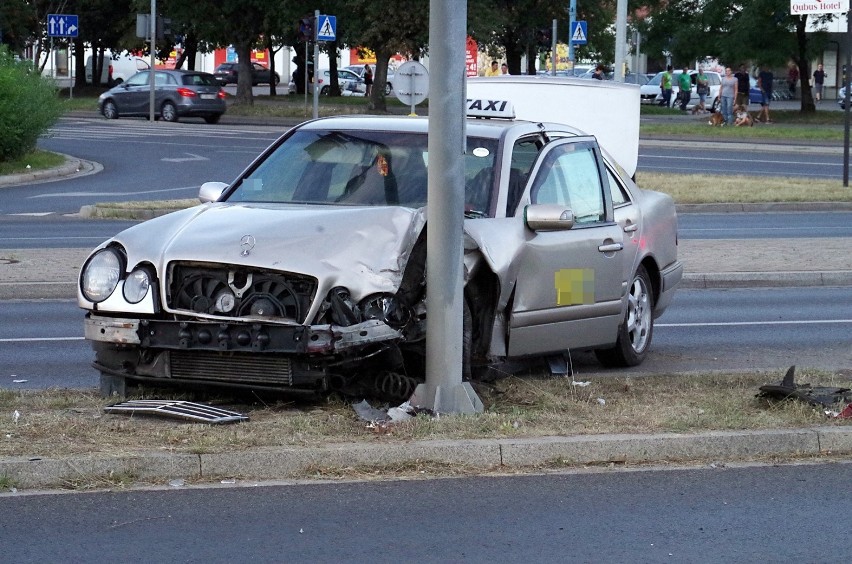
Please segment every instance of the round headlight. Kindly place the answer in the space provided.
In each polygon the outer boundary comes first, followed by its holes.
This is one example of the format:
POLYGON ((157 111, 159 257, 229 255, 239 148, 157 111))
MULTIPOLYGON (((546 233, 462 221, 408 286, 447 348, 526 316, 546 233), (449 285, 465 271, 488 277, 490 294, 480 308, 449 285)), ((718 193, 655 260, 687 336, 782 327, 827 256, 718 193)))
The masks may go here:
POLYGON ((121 273, 122 261, 117 252, 111 249, 104 249, 93 256, 84 267, 81 284, 81 288, 85 297, 93 302, 100 302, 108 298, 114 290, 120 278, 121 273))
POLYGON ((148 293, 150 286, 150 281, 148 272, 143 269, 136 269, 128 275, 124 283, 123 294, 126 301, 133 304, 140 302, 148 293))

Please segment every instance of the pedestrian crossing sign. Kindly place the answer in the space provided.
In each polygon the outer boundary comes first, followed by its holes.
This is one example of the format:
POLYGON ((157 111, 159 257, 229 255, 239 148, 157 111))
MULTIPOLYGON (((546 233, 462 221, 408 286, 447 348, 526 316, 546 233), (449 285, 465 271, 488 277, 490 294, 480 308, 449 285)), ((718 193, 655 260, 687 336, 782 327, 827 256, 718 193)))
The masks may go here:
POLYGON ((317 34, 316 41, 335 41, 336 37, 336 16, 326 15, 320 15, 318 19, 317 34))
POLYGON ((571 30, 571 43, 574 45, 582 45, 587 44, 587 21, 575 21, 571 30))

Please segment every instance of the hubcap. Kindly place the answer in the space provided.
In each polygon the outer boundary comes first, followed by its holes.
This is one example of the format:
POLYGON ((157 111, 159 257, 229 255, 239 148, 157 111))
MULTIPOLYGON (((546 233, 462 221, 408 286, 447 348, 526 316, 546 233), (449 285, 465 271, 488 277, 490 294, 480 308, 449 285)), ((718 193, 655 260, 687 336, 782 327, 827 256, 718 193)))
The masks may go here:
POLYGON ((650 299, 647 288, 643 279, 638 276, 634 279, 628 299, 627 330, 633 350, 637 353, 643 352, 647 345, 652 321, 651 316, 650 299))

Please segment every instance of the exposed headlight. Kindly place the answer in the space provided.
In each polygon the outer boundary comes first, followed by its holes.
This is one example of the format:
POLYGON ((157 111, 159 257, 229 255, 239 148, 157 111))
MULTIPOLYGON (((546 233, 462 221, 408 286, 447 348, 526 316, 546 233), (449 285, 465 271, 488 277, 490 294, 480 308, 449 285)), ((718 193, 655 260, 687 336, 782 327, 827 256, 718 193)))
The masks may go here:
POLYGON ((103 301, 109 297, 115 289, 120 278, 122 267, 122 260, 117 251, 110 249, 103 249, 88 260, 84 268, 82 276, 81 287, 84 296, 89 300, 96 303, 103 301))
POLYGON ((137 269, 129 274, 124 283, 123 294, 126 301, 133 304, 140 302, 148 293, 150 286, 150 280, 148 272, 143 269, 137 269))

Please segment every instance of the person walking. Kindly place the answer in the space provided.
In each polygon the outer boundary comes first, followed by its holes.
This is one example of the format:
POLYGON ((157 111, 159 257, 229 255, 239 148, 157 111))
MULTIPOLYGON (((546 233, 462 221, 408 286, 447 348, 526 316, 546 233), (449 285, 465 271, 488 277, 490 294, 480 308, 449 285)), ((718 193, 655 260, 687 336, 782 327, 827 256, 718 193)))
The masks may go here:
POLYGON ((364 72, 363 76, 365 85, 365 97, 369 97, 371 94, 373 82, 373 73, 371 68, 367 63, 364 68, 364 72))
POLYGON ((678 78, 680 108, 684 113, 687 109, 687 105, 691 98, 691 90, 692 84, 688 66, 685 65, 682 70, 678 78))
POLYGON ((788 68, 788 72, 787 77, 788 85, 791 97, 795 97, 796 90, 796 86, 798 82, 799 78, 799 72, 798 67, 795 63, 791 63, 788 68))
POLYGON ((696 78, 696 88, 699 99, 699 104, 694 108, 693 113, 703 112, 706 111, 705 103, 707 95, 710 93, 709 80, 704 70, 704 66, 700 66, 696 78))
POLYGON ((773 93, 773 88, 774 74, 764 65, 763 65, 758 76, 758 85, 761 91, 761 110, 758 116, 758 120, 767 123, 772 123, 769 114, 769 108, 773 93))
POLYGON ((738 85, 735 104, 741 106, 747 110, 749 103, 750 76, 746 69, 745 65, 741 64, 738 71, 733 75, 738 81, 738 85))
POLYGON ((662 74, 660 83, 662 99, 661 105, 667 108, 671 106, 672 84, 673 77, 672 76, 672 66, 668 65, 665 72, 662 74))
POLYGON ((825 77, 825 73, 823 68, 823 64, 818 64, 817 70, 814 71, 813 76, 813 80, 815 97, 817 102, 821 101, 823 94, 824 81, 825 77))
POLYGON ((725 74, 721 80, 721 85, 718 97, 720 105, 720 112, 724 119, 724 124, 729 125, 733 125, 733 110, 734 102, 737 96, 738 90, 738 80, 733 75, 730 67, 725 67, 725 74))

